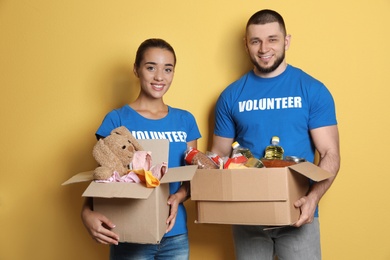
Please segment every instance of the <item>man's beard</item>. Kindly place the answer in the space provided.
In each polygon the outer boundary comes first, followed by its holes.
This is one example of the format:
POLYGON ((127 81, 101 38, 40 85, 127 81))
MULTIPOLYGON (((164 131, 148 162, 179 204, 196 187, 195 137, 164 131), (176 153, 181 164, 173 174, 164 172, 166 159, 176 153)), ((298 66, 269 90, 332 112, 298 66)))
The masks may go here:
POLYGON ((275 60, 274 64, 270 67, 261 67, 257 61, 253 58, 251 60, 254 65, 257 69, 258 71, 265 74, 270 73, 276 70, 283 61, 285 57, 285 52, 283 51, 282 55, 280 57, 275 60))

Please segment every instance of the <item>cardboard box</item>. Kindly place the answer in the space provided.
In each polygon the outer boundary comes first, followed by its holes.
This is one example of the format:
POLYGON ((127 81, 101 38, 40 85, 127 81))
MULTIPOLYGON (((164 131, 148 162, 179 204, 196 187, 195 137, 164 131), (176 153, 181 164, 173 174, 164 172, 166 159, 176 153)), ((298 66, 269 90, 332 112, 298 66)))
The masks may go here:
POLYGON ((198 169, 191 182, 191 199, 196 201, 196 206, 197 214, 196 223, 226 224, 259 225, 276 226, 290 225, 294 223, 298 220, 300 214, 300 210, 294 207, 293 203, 308 192, 309 184, 309 179, 316 181, 320 181, 332 177, 332 174, 323 170, 315 165, 308 162, 304 162, 292 166, 280 168, 241 169, 223 170, 210 170, 198 169))
MULTIPOLYGON (((165 222, 169 214, 169 207, 166 202, 169 196, 169 183, 174 182, 178 182, 191 180, 198 166, 186 166, 182 167, 170 168, 160 181, 160 185, 155 188, 148 188, 142 183, 98 183, 93 181, 92 175, 93 171, 90 171, 77 174, 61 185, 88 181, 92 181, 82 195, 84 197, 93 197, 94 210, 101 213, 110 219, 117 226, 112 230, 119 235, 121 242, 145 243, 158 244, 161 240, 166 230, 166 226, 165 222)), ((145 150, 152 152, 152 165, 164 162, 168 162, 169 140, 138 140, 145 150)))

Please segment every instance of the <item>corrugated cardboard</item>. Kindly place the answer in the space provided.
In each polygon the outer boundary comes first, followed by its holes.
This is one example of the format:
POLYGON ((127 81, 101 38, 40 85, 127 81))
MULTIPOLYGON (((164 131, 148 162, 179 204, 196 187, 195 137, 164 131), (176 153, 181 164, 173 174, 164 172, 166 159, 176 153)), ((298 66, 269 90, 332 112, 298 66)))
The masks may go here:
MULTIPOLYGON (((169 207, 166 202, 169 196, 169 183, 174 182, 178 182, 191 180, 198 166, 187 166, 182 167, 169 168, 167 172, 160 181, 160 185, 155 188, 148 188, 142 183, 98 183, 93 181, 92 175, 93 171, 83 172, 72 177, 61 185, 88 181, 92 181, 82 195, 84 197, 93 197, 94 210, 101 213, 110 219, 117 226, 112 230, 119 235, 121 242, 145 243, 158 244, 165 233, 166 229, 165 222, 169 214, 169 207)), ((145 150, 152 152, 152 165, 164 162, 168 162, 169 146, 169 140, 138 140, 145 150)))
POLYGON ((220 170, 210 170, 198 169, 191 182, 191 199, 196 201, 197 209, 197 223, 227 224, 260 225, 275 226, 290 225, 294 223, 298 220, 300 214, 300 210, 294 207, 293 203, 308 192, 309 184, 309 179, 316 181, 320 181, 332 177, 333 175, 308 162, 304 162, 292 166, 281 168, 242 169, 220 170))

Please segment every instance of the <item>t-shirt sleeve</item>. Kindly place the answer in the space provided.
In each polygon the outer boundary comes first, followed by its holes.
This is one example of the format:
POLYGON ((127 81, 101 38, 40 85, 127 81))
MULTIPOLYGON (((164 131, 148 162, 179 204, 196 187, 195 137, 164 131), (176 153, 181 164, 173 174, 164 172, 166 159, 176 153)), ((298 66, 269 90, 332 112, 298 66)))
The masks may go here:
POLYGON ((111 131, 116 128, 121 126, 121 121, 119 115, 117 111, 113 110, 114 111, 109 112, 104 118, 101 124, 97 130, 95 134, 98 138, 98 136, 105 137, 109 135, 110 135, 111 131))
POLYGON ((187 112, 185 122, 187 122, 187 129, 188 127, 187 134, 187 142, 188 142, 199 139, 201 136, 195 117, 189 112, 187 112))
POLYGON ((234 138, 235 136, 235 126, 234 121, 231 114, 231 110, 224 96, 221 95, 218 99, 216 104, 215 113, 215 121, 214 134, 218 136, 229 138, 234 138))
POLYGON ((323 85, 317 90, 315 97, 312 102, 311 107, 309 122, 309 129, 313 129, 326 126, 336 125, 337 123, 335 108, 335 103, 333 98, 329 90, 323 85))

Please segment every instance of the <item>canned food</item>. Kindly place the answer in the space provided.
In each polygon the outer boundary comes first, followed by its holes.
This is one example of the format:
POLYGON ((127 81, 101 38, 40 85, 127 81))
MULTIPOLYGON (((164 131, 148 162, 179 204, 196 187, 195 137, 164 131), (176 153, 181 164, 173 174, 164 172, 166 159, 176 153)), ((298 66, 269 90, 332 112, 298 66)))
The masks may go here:
POLYGON ((304 162, 306 161, 305 158, 300 158, 296 156, 286 156, 285 159, 287 161, 292 161, 296 163, 304 162))

